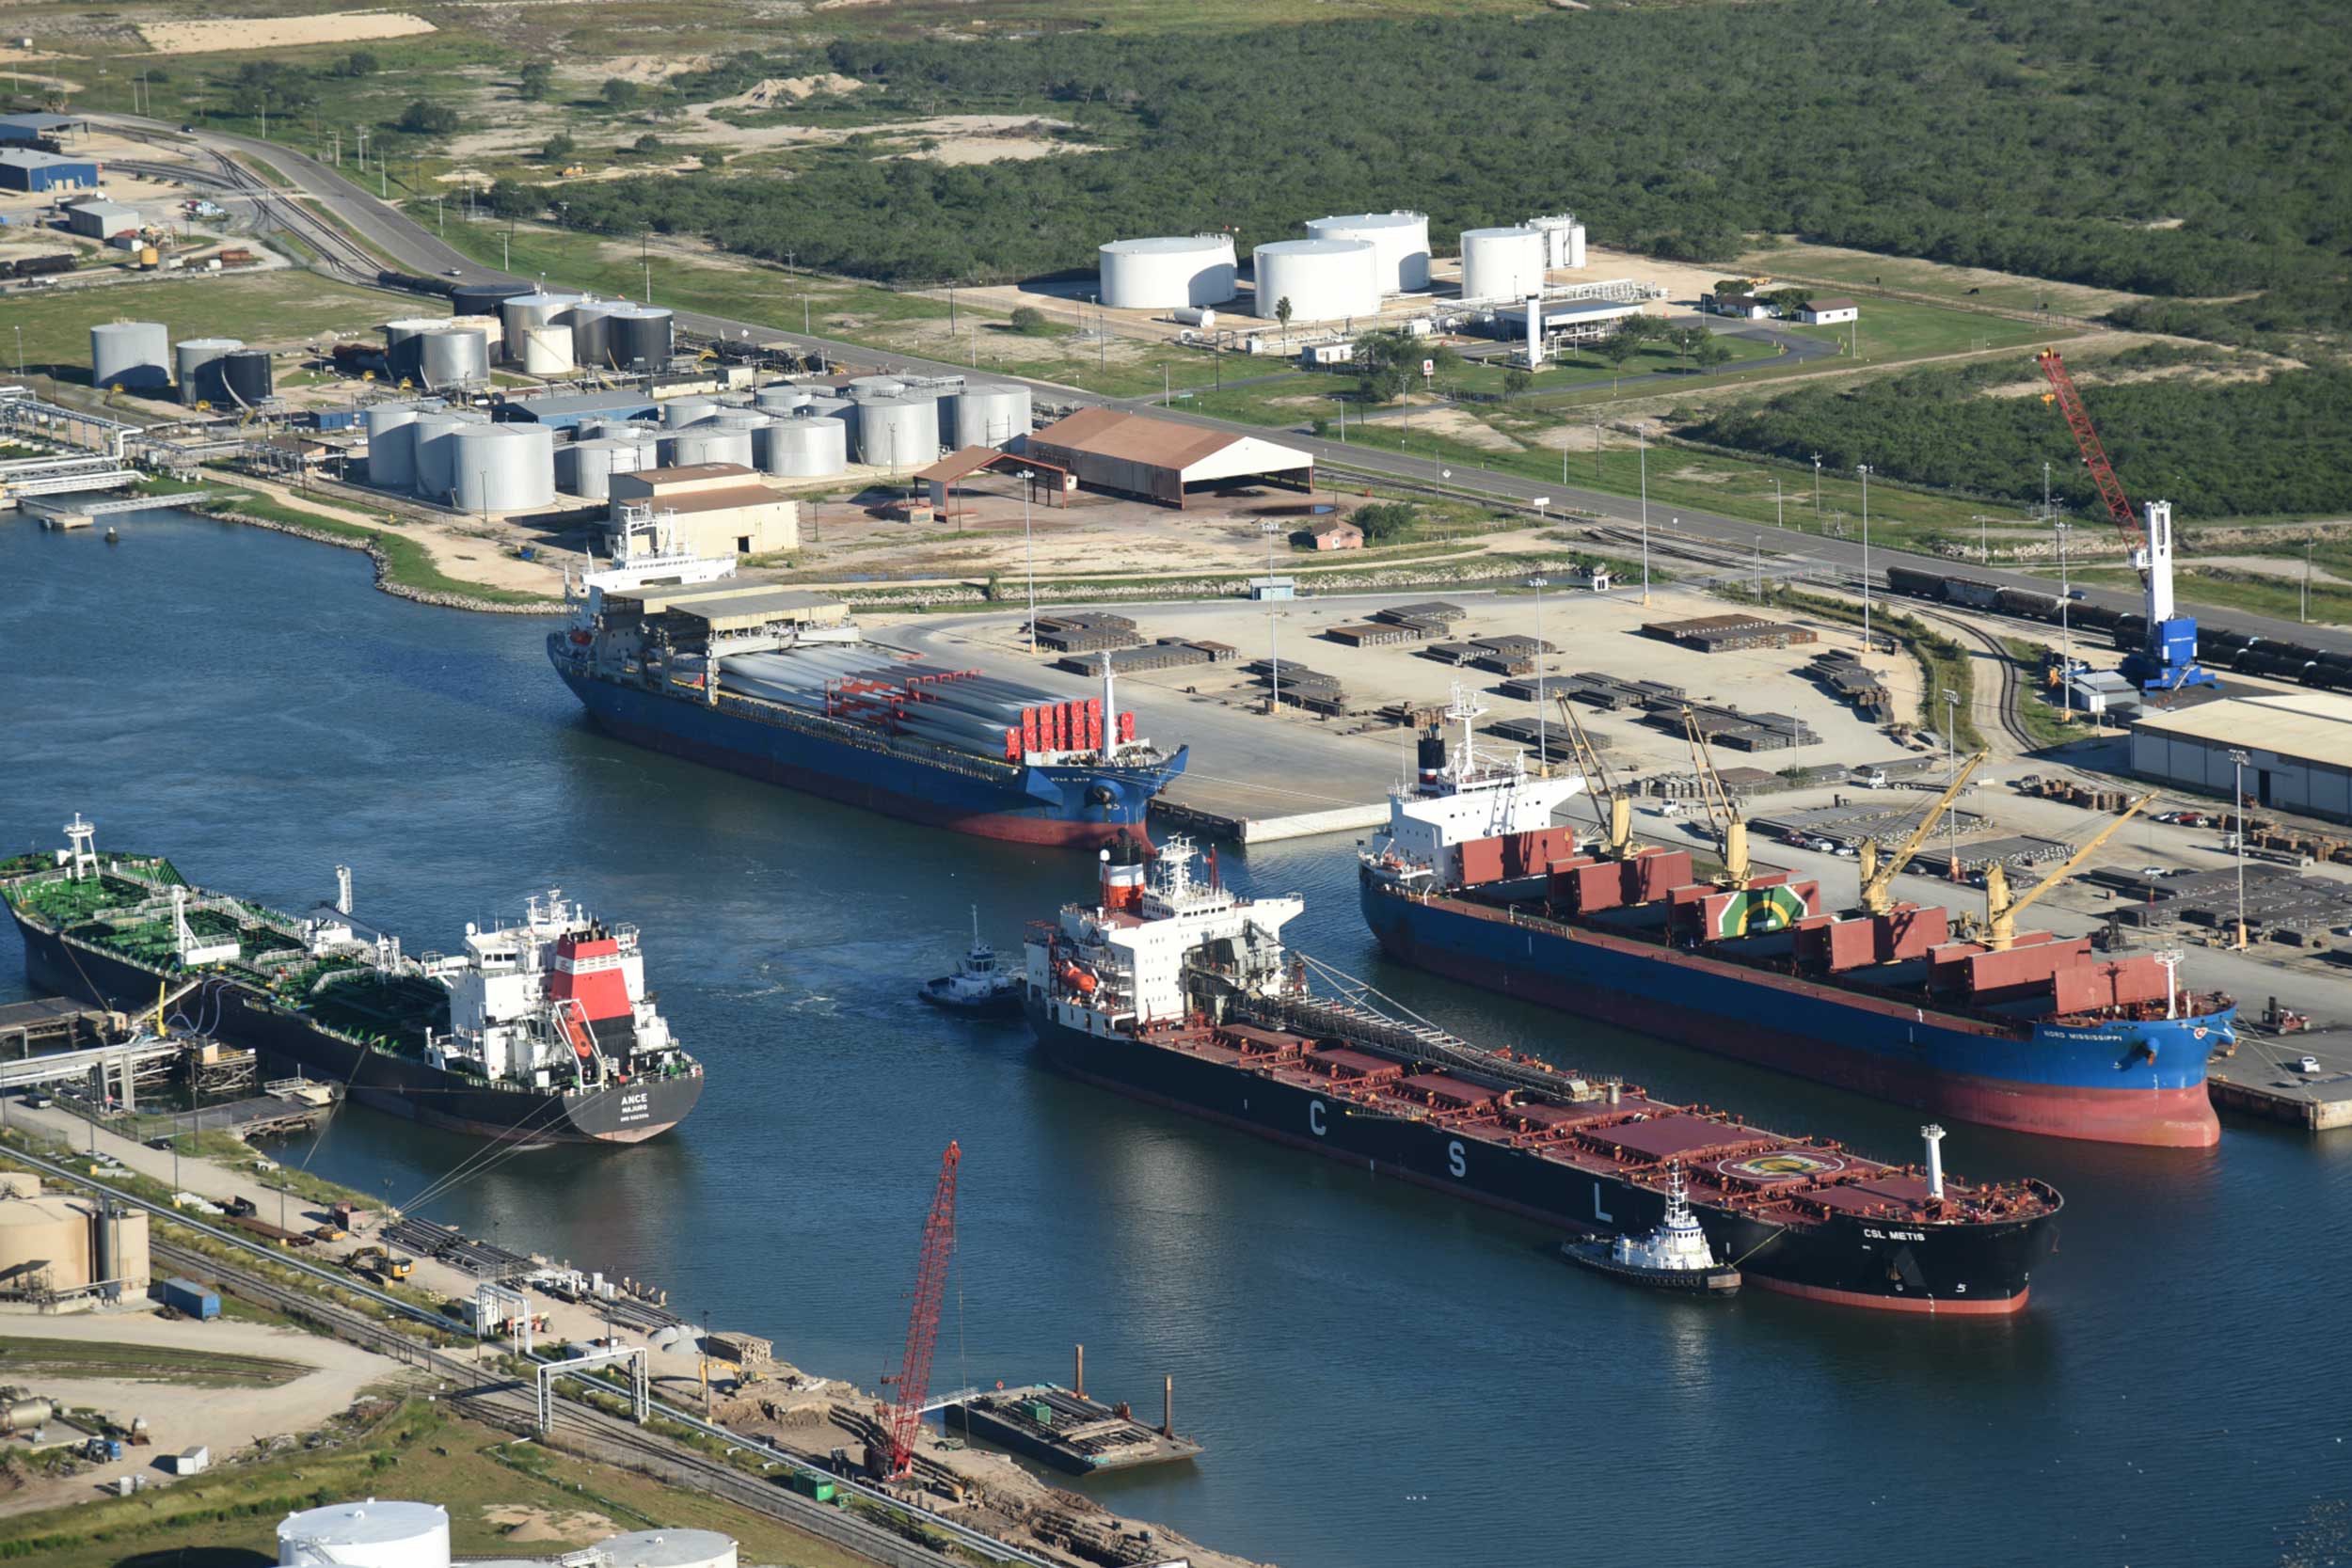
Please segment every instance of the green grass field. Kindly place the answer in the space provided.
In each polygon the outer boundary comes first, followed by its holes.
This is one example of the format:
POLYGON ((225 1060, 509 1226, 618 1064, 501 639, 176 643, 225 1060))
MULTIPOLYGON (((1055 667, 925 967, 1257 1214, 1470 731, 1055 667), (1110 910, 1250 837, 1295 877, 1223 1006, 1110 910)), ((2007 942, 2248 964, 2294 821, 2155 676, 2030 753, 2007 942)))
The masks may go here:
MULTIPOLYGON (((2206 568, 2185 563, 2176 568, 2176 592, 2181 600, 2203 607, 2238 610, 2293 622, 2307 613, 2310 624, 2335 626, 2352 626, 2352 587, 2315 580, 2311 586, 2306 605, 2300 582, 2291 578, 2279 578, 2226 568, 2206 568)), ((2137 588, 2139 578, 2129 569, 2100 567, 2072 573, 2074 583, 2122 589, 2137 588)))
POLYGON ((1860 328, 1860 359, 1844 359, 1840 368, 1879 365, 1933 356, 1979 352, 2075 337, 2080 329, 2073 323, 2036 324, 1983 312, 1901 300, 1867 297, 1857 301, 1861 314, 1857 324, 1813 326, 1790 324, 1790 331, 1840 343, 1851 355, 1856 325, 1860 328))
POLYGON ((2032 277, 1833 246, 1788 243, 1753 252, 1740 261, 1740 269, 1814 288, 1817 294, 1835 293, 1834 284, 1885 289, 1948 299, 1963 304, 2037 312, 2046 304, 2051 314, 2090 319, 2141 295, 2032 277))
MULTIPOLYGON (((352 287, 303 271, 284 271, 183 277, 153 277, 136 283, 83 289, 61 289, 10 298, 0 324, 21 328, 26 368, 86 382, 88 374, 91 327, 119 319, 159 321, 170 327, 171 337, 226 336, 266 346, 303 344, 322 332, 361 333, 404 311, 398 298, 377 291, 352 287)), ((17 337, 12 333, 0 340, 0 352, 14 357, 17 337)))

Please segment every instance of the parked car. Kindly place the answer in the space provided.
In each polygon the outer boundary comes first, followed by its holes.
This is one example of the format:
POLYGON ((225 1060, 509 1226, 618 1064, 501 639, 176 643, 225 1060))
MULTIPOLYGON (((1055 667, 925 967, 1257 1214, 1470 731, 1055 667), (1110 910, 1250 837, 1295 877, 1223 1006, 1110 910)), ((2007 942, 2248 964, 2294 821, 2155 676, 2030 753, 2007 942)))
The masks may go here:
POLYGON ((2307 1074, 2315 1073, 2321 1070, 2321 1065, 2315 1057, 2306 1054, 2299 1057, 2295 1064, 2295 1070, 2307 1074))
POLYGON ((2138 875, 2145 880, 2162 879, 2169 874, 2166 867, 2152 865, 2144 865, 2138 869, 2138 875))

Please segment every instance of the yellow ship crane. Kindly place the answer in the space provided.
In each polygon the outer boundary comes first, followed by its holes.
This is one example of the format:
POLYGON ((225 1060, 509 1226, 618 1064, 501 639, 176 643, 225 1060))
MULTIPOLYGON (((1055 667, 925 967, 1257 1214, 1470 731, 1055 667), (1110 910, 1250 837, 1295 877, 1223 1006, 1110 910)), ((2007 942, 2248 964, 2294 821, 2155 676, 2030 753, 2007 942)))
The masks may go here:
POLYGON ((1686 705, 1681 711, 1694 767, 1700 780, 1702 802, 1715 830, 1724 868, 1723 884, 1729 887, 1744 887, 1751 873, 1745 821, 1722 782, 1692 709, 1686 705))
POLYGON ((1987 946, 1994 951, 2009 951, 2015 942, 2017 915, 2045 893, 2067 878, 2079 864, 2156 798, 2153 793, 2137 799, 2111 823, 2074 850, 2061 864, 2020 894, 2011 895, 2005 868, 1996 859, 1986 866, 1987 946))
POLYGON ((1865 837, 1858 847, 1861 882, 1859 899, 1863 911, 1874 915, 1889 913, 1893 906, 1892 881, 1936 826, 1988 753, 1979 751, 1959 768, 1950 784, 1929 807, 1903 843, 1883 857, 1875 838, 1865 837))
POLYGON ((1619 787, 1581 722, 1581 718, 1566 695, 1555 698, 1568 727, 1576 765, 1586 780, 1587 791, 1595 800, 1597 816, 1605 836, 1599 851, 1612 860, 1623 860, 1631 852, 1631 798, 1619 787))

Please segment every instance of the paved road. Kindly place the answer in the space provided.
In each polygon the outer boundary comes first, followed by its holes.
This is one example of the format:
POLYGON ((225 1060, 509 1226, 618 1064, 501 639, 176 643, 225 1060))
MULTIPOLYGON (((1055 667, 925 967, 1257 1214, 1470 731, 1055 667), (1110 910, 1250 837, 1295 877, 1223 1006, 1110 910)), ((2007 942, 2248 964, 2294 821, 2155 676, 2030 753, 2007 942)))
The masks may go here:
MULTIPOLYGON (((1647 508, 1626 497, 1340 443, 1310 435, 1291 435, 1289 443, 1311 453, 1325 466, 1450 485, 1508 505, 1549 495, 1553 504, 1624 521, 1668 520, 1686 532, 1746 548, 1760 537, 1778 554, 1813 559, 1858 573, 1867 562, 1874 579, 1897 563, 1939 570, 1963 570, 1971 576, 2040 592, 2050 592, 2050 580, 2030 574, 1954 562, 1878 547, 1867 551, 1859 540, 1831 539, 1690 509, 1647 508)), ((537 281, 477 264, 327 165, 284 147, 215 132, 183 138, 162 122, 121 116, 92 117, 116 127, 260 156, 300 182, 308 195, 409 271, 471 281, 537 281)), ((881 351, 761 324, 679 310, 678 325, 707 336, 787 342, 848 361, 875 362, 890 373, 969 374, 969 367, 881 351)), ((2352 631, 2315 627, 2236 610, 2201 610, 2214 623, 2328 651, 2352 653, 2352 631)), ((1108 399, 1057 384, 1012 376, 996 377, 1029 387, 1035 398, 1062 404, 1144 407, 1157 404, 1157 398, 1108 399)), ((1265 428, 1193 413, 1181 407, 1161 411, 1166 418, 1208 429, 1263 436, 1265 428)), ((2141 609, 2138 594, 2094 588, 2085 590, 2085 601, 2127 613, 2141 609)))

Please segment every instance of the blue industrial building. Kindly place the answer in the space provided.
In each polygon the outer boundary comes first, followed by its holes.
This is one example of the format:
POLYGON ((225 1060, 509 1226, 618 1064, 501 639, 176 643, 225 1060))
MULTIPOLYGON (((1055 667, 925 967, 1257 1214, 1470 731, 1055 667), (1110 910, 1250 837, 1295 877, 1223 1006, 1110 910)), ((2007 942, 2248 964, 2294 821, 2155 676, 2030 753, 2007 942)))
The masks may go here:
POLYGON ((574 428, 590 420, 639 420, 654 418, 658 411, 657 400, 644 392, 620 391, 559 394, 504 401, 495 408, 495 419, 506 422, 533 422, 555 428, 574 428))
POLYGON ((0 149, 0 190, 37 193, 57 190, 96 188, 100 182, 100 167, 94 160, 18 148, 0 149))
POLYGON ((75 117, 47 113, 0 114, 0 144, 32 144, 45 137, 53 137, 62 131, 86 128, 86 122, 75 117))

